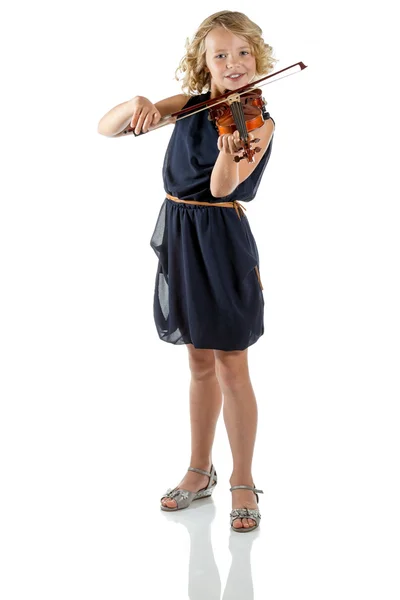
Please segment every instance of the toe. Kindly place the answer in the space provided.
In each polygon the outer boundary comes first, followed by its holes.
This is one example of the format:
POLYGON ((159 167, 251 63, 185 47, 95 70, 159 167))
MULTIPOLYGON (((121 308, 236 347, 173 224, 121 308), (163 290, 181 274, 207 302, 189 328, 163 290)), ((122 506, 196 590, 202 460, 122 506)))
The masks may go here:
POLYGON ((245 518, 243 520, 242 518, 243 527, 248 528, 249 526, 248 520, 249 519, 245 518))
POLYGON ((163 498, 162 501, 162 505, 169 508, 176 508, 177 504, 175 500, 166 498, 163 498))
POLYGON ((248 519, 248 522, 250 527, 254 527, 256 524, 254 520, 252 519, 248 519))
POLYGON ((233 523, 233 527, 236 528, 241 528, 242 526, 242 520, 240 519, 235 519, 233 523))

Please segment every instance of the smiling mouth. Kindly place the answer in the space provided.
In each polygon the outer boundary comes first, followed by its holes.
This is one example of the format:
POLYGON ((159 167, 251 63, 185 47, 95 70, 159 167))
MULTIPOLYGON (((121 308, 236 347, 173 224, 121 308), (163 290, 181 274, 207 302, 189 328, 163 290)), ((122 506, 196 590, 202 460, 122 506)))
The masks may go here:
POLYGON ((243 73, 237 73, 226 76, 226 78, 227 78, 234 81, 235 80, 239 79, 245 74, 243 73))

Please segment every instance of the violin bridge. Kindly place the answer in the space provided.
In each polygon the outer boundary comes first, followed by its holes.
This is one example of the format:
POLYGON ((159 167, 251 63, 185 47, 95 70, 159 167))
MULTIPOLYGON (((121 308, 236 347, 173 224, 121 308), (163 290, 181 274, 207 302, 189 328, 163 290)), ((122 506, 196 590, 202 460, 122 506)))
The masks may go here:
POLYGON ((227 97, 225 101, 230 105, 236 102, 240 103, 241 99, 240 100, 240 95, 234 93, 227 97))

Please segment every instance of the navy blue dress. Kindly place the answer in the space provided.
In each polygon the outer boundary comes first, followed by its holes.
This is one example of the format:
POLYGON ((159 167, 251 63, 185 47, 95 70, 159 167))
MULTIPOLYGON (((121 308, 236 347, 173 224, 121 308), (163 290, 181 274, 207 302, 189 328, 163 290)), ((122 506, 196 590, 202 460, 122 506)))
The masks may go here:
MULTIPOLYGON (((258 249, 247 218, 241 210, 241 220, 234 208, 183 204, 164 198, 150 243, 159 260, 157 270, 154 295, 154 319, 160 339, 173 344, 193 344, 197 349, 243 350, 255 343, 264 332, 264 296, 256 270, 259 265, 258 249)), ((267 150, 252 174, 228 196, 221 198, 213 197, 210 190, 210 177, 219 153, 217 146, 218 133, 213 122, 208 119, 208 109, 176 122, 166 152, 163 167, 163 180, 166 193, 180 199, 213 203, 237 200, 244 203, 253 200, 270 156, 273 137, 267 150)), ((189 98, 186 108, 210 98, 210 92, 189 98)), ((265 113, 263 118, 272 118, 265 113)))

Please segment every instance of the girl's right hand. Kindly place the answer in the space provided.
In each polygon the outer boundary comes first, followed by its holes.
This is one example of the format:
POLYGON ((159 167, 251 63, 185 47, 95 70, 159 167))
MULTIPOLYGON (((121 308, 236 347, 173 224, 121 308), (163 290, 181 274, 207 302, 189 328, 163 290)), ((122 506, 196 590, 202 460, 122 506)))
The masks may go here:
POLYGON ((161 115, 155 105, 146 98, 141 96, 136 96, 131 101, 133 109, 133 113, 130 125, 133 128, 136 135, 147 132, 149 128, 157 124, 161 118, 161 115))

